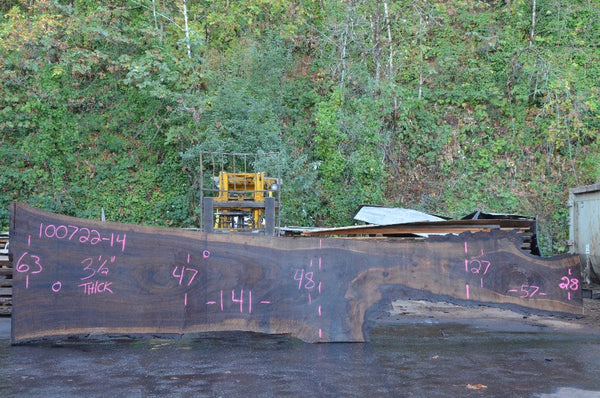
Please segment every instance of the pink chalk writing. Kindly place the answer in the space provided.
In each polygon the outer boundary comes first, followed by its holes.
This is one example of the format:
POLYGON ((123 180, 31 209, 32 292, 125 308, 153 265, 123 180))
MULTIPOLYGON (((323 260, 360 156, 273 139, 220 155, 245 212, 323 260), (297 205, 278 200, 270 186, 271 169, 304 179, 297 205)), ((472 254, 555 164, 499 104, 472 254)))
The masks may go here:
POLYGON ((72 241, 74 240, 84 244, 88 243, 92 245, 97 245, 101 243, 106 243, 111 247, 120 247, 121 251, 125 251, 127 238, 126 234, 119 234, 111 233, 108 235, 103 236, 98 230, 72 225, 57 225, 51 224, 45 225, 40 222, 39 233, 39 238, 47 238, 52 239, 72 241))
MULTIPOLYGON (((322 266, 322 259, 320 256, 318 259, 318 269, 321 270, 322 266)), ((310 262, 309 267, 313 267, 313 261, 311 258, 310 262)))
POLYGON ((36 255, 27 253, 29 252, 24 252, 19 258, 16 264, 15 269, 18 273, 26 273, 37 274, 42 272, 43 268, 40 262, 40 257, 36 255), (31 265, 27 258, 28 256, 33 262, 31 265))
MULTIPOLYGON (((322 268, 323 263, 320 255, 316 258, 311 258, 308 263, 308 268, 297 268, 293 270, 293 279, 297 284, 298 291, 306 292, 307 300, 307 304, 312 307, 313 301, 318 300, 317 296, 322 294, 322 282, 318 280, 318 276, 322 268), (314 267, 315 259, 318 265, 318 269, 314 267), (318 295, 314 291, 317 290, 318 295)), ((317 317, 322 317, 322 306, 320 305, 316 306, 317 317)), ((317 328, 319 339, 322 339, 322 328, 317 328)), ((319 251, 322 247, 322 240, 319 240, 319 251)))
POLYGON ((95 280, 78 285, 78 287, 83 287, 83 295, 93 295, 107 292, 113 294, 113 292, 111 288, 112 282, 102 282, 95 280))
POLYGON ((172 272, 172 276, 177 279, 179 279, 178 284, 181 286, 184 282, 184 277, 186 278, 187 282, 186 286, 190 286, 198 273, 196 269, 184 266, 181 266, 181 270, 178 272, 179 266, 175 266, 172 272))
POLYGON ((473 259, 469 262, 470 272, 474 274, 479 274, 486 275, 489 269, 491 264, 489 261, 473 259))
POLYGON ((314 279, 314 272, 310 271, 305 273, 305 269, 296 269, 295 271, 294 280, 298 282, 298 289, 300 290, 303 288, 307 290, 313 290, 316 285, 314 279))
MULTIPOLYGON (((184 286, 190 286, 199 272, 198 270, 189 266, 180 266, 175 266, 173 269, 171 274, 173 278, 178 279, 178 286, 186 285, 184 286)), ((209 250, 204 250, 202 254, 203 259, 209 258, 211 254, 209 250)), ((184 295, 184 306, 188 306, 188 294, 187 291, 184 295)), ((187 257, 186 261, 189 265, 191 261, 191 254, 187 252, 187 257)))
POLYGON ((51 288, 54 293, 56 293, 60 291, 62 287, 62 283, 59 281, 58 281, 54 283, 51 288))
POLYGON ((571 300, 571 291, 575 291, 579 290, 579 280, 576 278, 571 278, 572 274, 572 272, 570 268, 568 270, 568 275, 563 276, 561 279, 561 283, 558 285, 560 289, 567 291, 567 296, 568 300, 571 300))
MULTIPOLYGON (((220 290, 219 295, 219 300, 210 300, 204 303, 208 306, 218 305, 223 312, 226 308, 230 308, 231 305, 235 305, 237 311, 241 313, 247 312, 250 315, 253 311, 253 304, 255 304, 253 300, 253 295, 251 290, 245 291, 242 288, 239 293, 235 290, 231 290, 231 300, 229 301, 225 300, 224 290, 220 290), (245 308, 244 303, 246 303, 246 307, 245 308)), ((266 305, 273 304, 270 300, 260 300, 257 304, 266 305)))
MULTIPOLYGON (((479 285, 482 289, 484 286, 484 276, 487 275, 490 270, 491 266, 491 262, 481 258, 485 255, 482 247, 480 250, 480 253, 475 256, 469 256, 469 250, 467 241, 464 241, 464 249, 465 257, 464 261, 465 271, 468 275, 479 275, 479 285)), ((465 286, 465 294, 467 299, 470 299, 470 287, 468 282, 465 286)))
POLYGON ((43 268, 40 262, 40 257, 36 255, 30 254, 28 252, 24 252, 19 258, 16 264, 15 269, 17 272, 25 274, 25 288, 28 289, 29 287, 29 274, 37 274, 42 272, 43 268), (33 262, 29 261, 33 259, 33 262))
POLYGON ((83 270, 88 272, 88 275, 79 279, 84 280, 91 278, 97 274, 108 275, 109 271, 107 264, 109 262, 114 263, 116 258, 115 256, 107 257, 103 257, 101 254, 97 259, 90 257, 86 258, 82 260, 81 264, 86 264, 83 270))
POLYGON ((507 291, 510 294, 517 293, 519 298, 523 299, 527 299, 534 298, 534 296, 545 296, 548 294, 540 291, 540 286, 522 284, 519 289, 511 289, 507 291))
POLYGON ((243 301, 244 303, 243 296, 243 292, 244 294, 243 288, 240 293, 240 298, 238 299, 236 299, 235 294, 235 290, 232 290, 231 293, 231 302, 234 303, 239 303, 240 312, 242 313, 243 311, 243 301))

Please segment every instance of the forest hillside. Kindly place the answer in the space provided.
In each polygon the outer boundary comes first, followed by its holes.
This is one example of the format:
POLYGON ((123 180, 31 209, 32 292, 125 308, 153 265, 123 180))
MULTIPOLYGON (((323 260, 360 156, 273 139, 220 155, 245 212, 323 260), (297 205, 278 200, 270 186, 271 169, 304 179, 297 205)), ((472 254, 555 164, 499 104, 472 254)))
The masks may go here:
POLYGON ((0 0, 0 230, 8 229, 10 202, 21 201, 48 210, 81 217, 99 218, 103 208, 108 220, 175 227, 198 226, 198 154, 202 151, 251 152, 280 152, 283 166, 282 225, 337 226, 350 224, 360 203, 407 207, 456 218, 477 210, 539 215, 541 245, 545 255, 564 251, 568 234, 568 188, 600 182, 600 2, 596 0, 172 0, 0 0))

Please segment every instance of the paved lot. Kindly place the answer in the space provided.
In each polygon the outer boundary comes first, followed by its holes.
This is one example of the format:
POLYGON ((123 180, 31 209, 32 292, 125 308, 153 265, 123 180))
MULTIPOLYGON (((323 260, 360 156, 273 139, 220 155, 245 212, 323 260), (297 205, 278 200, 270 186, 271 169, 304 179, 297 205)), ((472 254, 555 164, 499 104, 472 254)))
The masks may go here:
POLYGON ((371 330, 371 342, 363 344, 306 344, 286 336, 269 336, 247 333, 223 333, 184 337, 180 339, 109 339, 100 337, 83 340, 68 339, 16 346, 10 346, 10 318, 0 318, 0 397, 124 396, 136 397, 323 397, 600 397, 600 334, 592 314, 580 319, 543 318, 482 308, 466 309, 449 305, 407 301, 395 303, 391 313, 379 316, 371 330))

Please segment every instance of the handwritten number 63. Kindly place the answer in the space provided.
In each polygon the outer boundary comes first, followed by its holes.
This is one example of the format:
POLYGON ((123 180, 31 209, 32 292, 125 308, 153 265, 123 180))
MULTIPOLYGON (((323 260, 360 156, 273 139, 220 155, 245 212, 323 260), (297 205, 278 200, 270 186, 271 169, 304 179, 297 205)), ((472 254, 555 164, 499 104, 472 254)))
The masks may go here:
POLYGON ((42 272, 43 268, 40 262, 40 257, 36 255, 30 254, 28 252, 24 252, 18 260, 15 268, 17 272, 22 273, 26 273, 31 270, 31 274, 36 274, 42 272), (28 264, 28 262, 24 262, 24 258, 28 255, 34 260, 32 265, 28 264), (35 266, 37 267, 34 271, 32 270, 35 266))

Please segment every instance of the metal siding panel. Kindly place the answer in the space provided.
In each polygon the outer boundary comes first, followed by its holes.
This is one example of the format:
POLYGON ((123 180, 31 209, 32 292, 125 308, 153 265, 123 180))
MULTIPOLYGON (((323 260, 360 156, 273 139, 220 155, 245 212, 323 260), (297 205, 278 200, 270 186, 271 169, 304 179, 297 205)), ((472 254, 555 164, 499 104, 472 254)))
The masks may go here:
POLYGON ((596 278, 591 275, 593 282, 600 282, 600 246, 600 191, 597 186, 590 186, 588 191, 583 187, 571 190, 572 204, 571 218, 572 230, 572 234, 571 238, 575 253, 579 254, 581 258, 583 269, 590 268, 596 274, 596 278))

